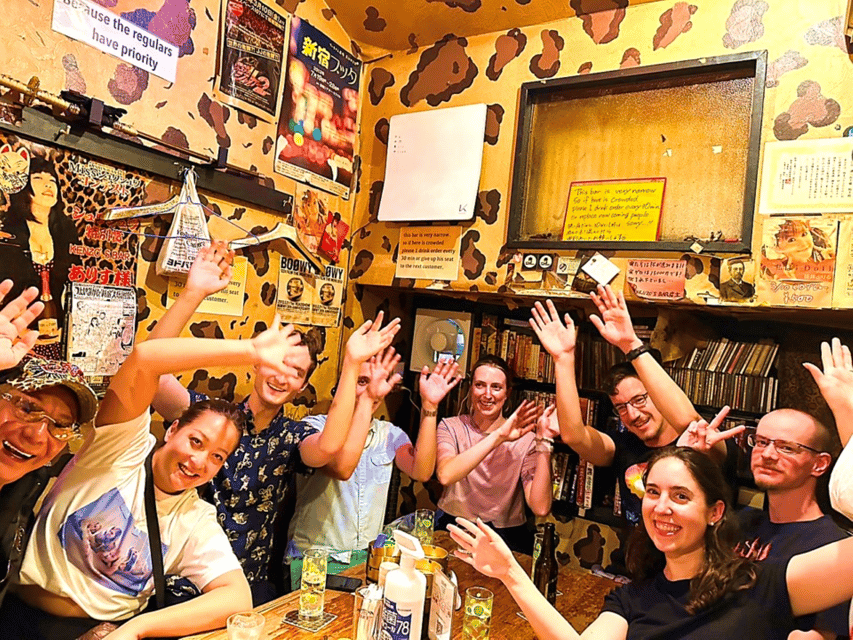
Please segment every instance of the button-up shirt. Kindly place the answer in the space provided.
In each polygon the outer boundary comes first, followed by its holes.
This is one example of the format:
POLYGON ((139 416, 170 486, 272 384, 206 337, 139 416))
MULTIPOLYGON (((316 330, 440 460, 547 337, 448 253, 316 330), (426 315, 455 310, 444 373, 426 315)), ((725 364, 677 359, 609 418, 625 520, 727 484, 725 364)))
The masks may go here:
MULTIPOLYGON (((247 399, 237 405, 246 417, 246 430, 235 452, 227 459, 222 468, 209 484, 206 498, 216 506, 218 521, 225 531, 250 584, 267 580, 275 518, 286 487, 286 477, 300 461, 297 447, 304 439, 319 431, 304 421, 294 421, 284 416, 282 408, 265 430, 257 431, 247 399)), ((205 395, 190 390, 191 403, 206 399, 205 395)))
MULTIPOLYGON (((355 471, 348 481, 334 479, 319 471, 307 476, 297 476, 297 506, 290 528, 291 539, 300 552, 312 546, 324 546, 336 550, 350 550, 365 549, 382 529, 393 466, 397 450, 411 444, 409 437, 398 427, 388 422, 374 419, 369 430, 365 447, 355 471)), ((325 427, 326 415, 306 417, 305 423, 319 431, 325 427)))

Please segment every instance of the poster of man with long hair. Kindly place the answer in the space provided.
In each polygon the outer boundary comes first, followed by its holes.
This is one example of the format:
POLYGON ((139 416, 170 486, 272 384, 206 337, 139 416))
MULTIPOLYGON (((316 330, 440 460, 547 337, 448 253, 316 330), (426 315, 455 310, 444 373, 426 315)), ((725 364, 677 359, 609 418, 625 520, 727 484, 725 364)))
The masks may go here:
POLYGON ((352 181, 361 63, 354 57, 304 20, 292 17, 289 45, 289 56, 275 152, 275 172, 312 185, 348 199, 352 181))

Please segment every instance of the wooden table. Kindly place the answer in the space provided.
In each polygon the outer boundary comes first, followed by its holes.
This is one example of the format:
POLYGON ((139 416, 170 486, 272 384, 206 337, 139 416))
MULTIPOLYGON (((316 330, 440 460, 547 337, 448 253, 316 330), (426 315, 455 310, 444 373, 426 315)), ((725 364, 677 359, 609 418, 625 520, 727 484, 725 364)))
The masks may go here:
MULTIPOLYGON (((293 592, 255 609, 264 615, 267 621, 265 629, 269 640, 307 640, 311 639, 336 640, 354 637, 352 628, 353 598, 352 594, 326 589, 325 611, 337 615, 336 619, 317 632, 310 633, 289 625, 281 625, 282 617, 288 612, 298 608, 299 591, 293 592)), ((605 595, 617 585, 611 580, 593 574, 564 567, 559 574, 558 589, 562 594, 557 597, 556 607, 579 633, 599 615, 605 595)), ((495 594, 490 636, 491 640, 534 640, 536 636, 528 623, 517 615, 520 610, 505 588, 498 580, 484 576, 465 563, 451 555, 448 567, 457 574, 461 594, 472 585, 487 587, 495 594)), ((226 630, 217 630, 187 637, 183 640, 227 640, 226 630)), ((462 609, 454 613, 452 639, 462 639, 462 609)), ((449 550, 457 547, 445 532, 437 532, 437 544, 449 550)), ((347 570, 341 574, 365 579, 365 564, 347 570)), ((522 566, 529 571, 532 560, 530 556, 515 554, 522 566)))

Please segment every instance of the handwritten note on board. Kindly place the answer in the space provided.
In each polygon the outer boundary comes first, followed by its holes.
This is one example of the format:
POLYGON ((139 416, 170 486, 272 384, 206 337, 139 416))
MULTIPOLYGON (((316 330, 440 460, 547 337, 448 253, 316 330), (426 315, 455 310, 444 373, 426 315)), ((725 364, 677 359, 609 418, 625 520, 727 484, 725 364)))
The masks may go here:
POLYGON ((562 239, 569 241, 598 240, 613 241, 654 241, 658 239, 659 226, 665 188, 666 178, 650 178, 635 180, 615 180, 580 182, 573 182, 570 188, 562 239))

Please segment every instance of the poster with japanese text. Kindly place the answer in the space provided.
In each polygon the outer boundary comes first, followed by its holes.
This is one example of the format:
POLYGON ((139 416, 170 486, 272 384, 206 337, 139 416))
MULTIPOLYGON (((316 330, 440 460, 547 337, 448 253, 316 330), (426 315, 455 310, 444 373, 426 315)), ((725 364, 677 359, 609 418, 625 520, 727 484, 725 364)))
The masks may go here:
POLYGON ((221 6, 221 25, 215 88, 215 98, 265 120, 273 122, 278 113, 278 107, 282 94, 281 82, 284 65, 284 56, 287 25, 287 14, 274 3, 263 0, 225 0, 221 6))
POLYGON ((352 180, 361 64, 356 58, 304 20, 293 17, 291 23, 287 69, 275 151, 275 172, 310 184, 348 199, 352 180))
POLYGON ((135 288, 71 283, 70 312, 70 324, 67 343, 66 359, 79 367, 87 377, 114 375, 132 350, 134 342, 137 304, 135 288))
POLYGON ((45 357, 62 358, 62 340, 67 309, 66 293, 71 282, 122 287, 135 287, 138 220, 125 220, 107 223, 101 219, 104 210, 117 206, 135 206, 145 202, 147 179, 137 173, 62 149, 35 143, 3 132, 0 136, 0 165, 3 176, 0 180, 0 279, 11 278, 15 284, 9 299, 31 285, 37 287, 45 309, 34 325, 40 333, 34 352, 45 357))
POLYGON ((786 216, 763 219, 762 243, 757 284, 758 302, 778 306, 794 306, 818 308, 830 306, 832 294, 838 242, 838 223, 835 219, 816 216, 786 216))

